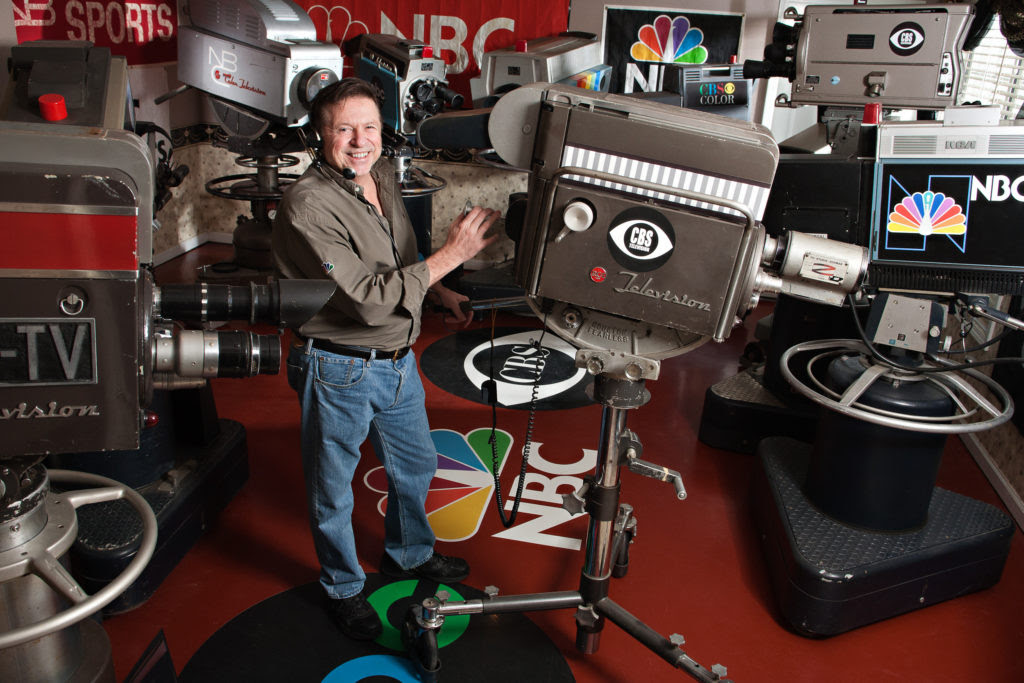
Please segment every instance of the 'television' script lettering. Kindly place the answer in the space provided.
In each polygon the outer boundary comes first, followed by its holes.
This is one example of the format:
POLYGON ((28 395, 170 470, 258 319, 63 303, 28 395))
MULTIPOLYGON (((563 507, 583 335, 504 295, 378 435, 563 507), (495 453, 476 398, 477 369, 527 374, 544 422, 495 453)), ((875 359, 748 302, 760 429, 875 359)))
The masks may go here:
POLYGON ((54 401, 50 401, 45 409, 37 405, 30 407, 27 403, 21 402, 15 409, 0 407, 0 420, 16 419, 85 417, 100 416, 98 405, 60 405, 54 401))
POLYGON ((613 288, 617 292, 637 295, 660 300, 670 303, 709 312, 711 308, 709 304, 691 298, 685 294, 674 294, 670 289, 660 290, 653 287, 653 277, 649 277, 646 282, 641 285, 637 283, 639 274, 621 270, 619 274, 628 277, 625 286, 613 288))

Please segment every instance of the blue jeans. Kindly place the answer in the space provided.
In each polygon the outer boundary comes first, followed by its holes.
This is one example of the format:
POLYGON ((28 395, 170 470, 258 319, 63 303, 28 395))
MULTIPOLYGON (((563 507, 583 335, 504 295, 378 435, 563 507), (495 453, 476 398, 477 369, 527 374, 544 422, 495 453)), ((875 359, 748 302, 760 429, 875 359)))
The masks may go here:
POLYGON ((297 391, 301 408, 301 447, 312 535, 321 567, 320 582, 330 598, 347 598, 360 592, 366 577, 358 560, 351 518, 353 507, 352 479, 360 458, 360 445, 369 437, 378 458, 385 468, 388 481, 388 502, 385 517, 385 550, 403 569, 418 566, 432 557, 435 537, 426 517, 425 499, 437 466, 436 449, 432 441, 425 408, 425 395, 412 351, 397 361, 381 358, 365 360, 308 348, 292 348, 287 361, 288 383, 297 391))

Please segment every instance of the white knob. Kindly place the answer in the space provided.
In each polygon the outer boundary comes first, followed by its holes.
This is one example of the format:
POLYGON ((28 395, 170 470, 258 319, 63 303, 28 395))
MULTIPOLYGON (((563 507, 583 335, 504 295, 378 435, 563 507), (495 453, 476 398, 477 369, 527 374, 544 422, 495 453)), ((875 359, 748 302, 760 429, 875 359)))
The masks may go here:
POLYGON ((563 211, 563 220, 565 227, 572 231, 579 232, 586 230, 593 225, 594 217, 593 210, 589 204, 583 201, 576 200, 567 204, 563 211))

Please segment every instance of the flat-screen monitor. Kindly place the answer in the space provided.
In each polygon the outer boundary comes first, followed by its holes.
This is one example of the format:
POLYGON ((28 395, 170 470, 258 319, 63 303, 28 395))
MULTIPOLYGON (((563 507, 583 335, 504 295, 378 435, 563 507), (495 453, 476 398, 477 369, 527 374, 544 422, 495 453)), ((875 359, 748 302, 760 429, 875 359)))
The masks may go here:
POLYGON ((873 189, 869 281, 871 285, 935 292, 1022 293, 1024 284, 1024 126, 945 126, 940 123, 922 124, 895 124, 881 126, 873 189))

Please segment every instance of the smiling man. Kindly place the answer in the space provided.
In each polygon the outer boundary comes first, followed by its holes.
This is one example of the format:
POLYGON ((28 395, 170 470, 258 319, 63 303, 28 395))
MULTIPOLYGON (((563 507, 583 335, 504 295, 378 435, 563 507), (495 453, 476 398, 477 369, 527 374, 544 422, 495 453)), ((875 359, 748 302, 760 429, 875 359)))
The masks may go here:
POLYGON ((388 499, 381 573, 396 578, 415 577, 450 583, 465 579, 469 571, 466 561, 434 552, 435 537, 425 516, 425 497, 437 464, 424 404, 424 394, 411 346, 418 336, 424 297, 431 288, 458 320, 464 319, 458 305, 465 298, 439 284, 442 277, 475 255, 495 238, 485 236, 499 213, 478 206, 454 218, 445 245, 420 261, 413 232, 390 161, 382 158, 381 116, 373 89, 362 80, 347 78, 320 91, 311 110, 311 124, 322 140, 322 154, 284 194, 273 227, 273 251, 279 278, 331 278, 338 290, 324 308, 298 329, 287 362, 288 382, 298 393, 302 414, 301 446, 311 527, 329 614, 344 633, 356 639, 375 639, 382 631, 382 623, 362 592, 365 574, 359 564, 351 521, 353 502, 351 482, 364 440, 369 439, 388 474, 388 499))

